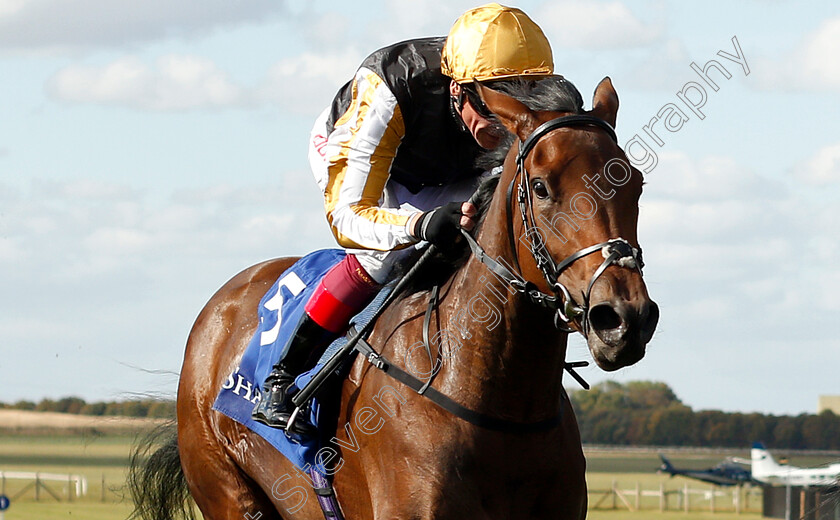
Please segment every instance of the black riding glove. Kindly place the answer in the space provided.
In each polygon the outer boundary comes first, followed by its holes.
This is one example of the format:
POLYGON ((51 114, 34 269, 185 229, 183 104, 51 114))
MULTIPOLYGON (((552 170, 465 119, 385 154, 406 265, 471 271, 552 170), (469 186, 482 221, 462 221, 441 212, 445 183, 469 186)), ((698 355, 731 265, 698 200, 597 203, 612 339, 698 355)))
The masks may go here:
POLYGON ((459 235, 460 225, 460 221, 463 214, 461 209, 463 202, 451 202, 437 208, 422 213, 415 223, 412 231, 412 235, 420 239, 439 245, 451 245, 459 235))

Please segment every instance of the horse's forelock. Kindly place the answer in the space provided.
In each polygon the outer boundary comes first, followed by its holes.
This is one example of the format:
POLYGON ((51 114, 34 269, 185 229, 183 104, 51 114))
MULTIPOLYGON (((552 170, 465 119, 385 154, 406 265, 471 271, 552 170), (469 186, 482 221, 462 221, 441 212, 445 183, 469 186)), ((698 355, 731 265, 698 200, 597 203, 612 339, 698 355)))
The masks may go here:
POLYGON ((520 78, 511 80, 504 80, 489 84, 489 87, 513 97, 527 106, 530 110, 539 111, 570 112, 575 114, 583 112, 583 100, 581 94, 573 84, 561 76, 553 76, 537 80, 520 78))

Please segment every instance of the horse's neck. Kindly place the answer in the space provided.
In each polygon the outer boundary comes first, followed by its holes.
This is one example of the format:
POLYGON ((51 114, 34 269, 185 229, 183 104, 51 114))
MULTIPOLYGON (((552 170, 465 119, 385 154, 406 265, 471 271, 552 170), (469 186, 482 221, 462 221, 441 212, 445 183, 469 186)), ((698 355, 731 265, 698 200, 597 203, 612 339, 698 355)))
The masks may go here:
MULTIPOLYGON (((501 414, 522 422, 540 420, 557 412, 562 392, 562 379, 567 337, 553 326, 550 312, 536 307, 520 294, 512 294, 509 286, 473 257, 453 278, 441 306, 441 327, 460 341, 460 346, 448 349, 451 353, 444 361, 440 372, 445 386, 476 407, 495 414, 501 414)), ((494 241, 505 235, 497 232, 505 223, 487 222, 478 238, 494 258, 505 248, 494 241)))

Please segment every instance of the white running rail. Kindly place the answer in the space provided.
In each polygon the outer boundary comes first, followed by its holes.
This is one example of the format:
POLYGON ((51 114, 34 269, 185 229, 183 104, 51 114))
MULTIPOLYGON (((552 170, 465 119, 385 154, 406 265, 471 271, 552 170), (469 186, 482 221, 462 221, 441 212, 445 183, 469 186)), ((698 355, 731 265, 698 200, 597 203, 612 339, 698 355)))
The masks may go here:
POLYGON ((88 489, 87 478, 79 475, 36 472, 0 471, 0 480, 24 480, 47 481, 54 481, 68 483, 73 483, 75 486, 75 496, 86 496, 88 489))

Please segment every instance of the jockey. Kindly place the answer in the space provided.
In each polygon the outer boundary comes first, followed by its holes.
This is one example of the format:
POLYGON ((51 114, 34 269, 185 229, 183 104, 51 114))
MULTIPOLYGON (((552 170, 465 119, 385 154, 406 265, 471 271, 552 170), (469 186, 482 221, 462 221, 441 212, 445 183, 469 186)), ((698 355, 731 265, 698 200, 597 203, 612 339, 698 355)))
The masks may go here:
MULTIPOLYGON (((309 159, 315 178, 324 195, 325 212, 335 238, 348 254, 326 274, 305 306, 305 312, 283 356, 266 379, 261 401, 252 414, 255 420, 276 428, 286 428, 293 408, 287 391, 295 376, 312 367, 328 345, 387 283, 394 265, 409 263, 419 243, 452 244, 461 228, 472 230, 476 208, 466 200, 472 194, 483 171, 474 164, 480 152, 500 146, 505 132, 480 99, 472 82, 548 76, 553 73, 552 49, 540 28, 521 10, 492 3, 465 12, 453 26, 448 36, 408 40, 376 51, 364 60, 353 79, 341 88, 331 104, 316 121, 310 138, 309 159)), ((312 426, 297 420, 292 427, 299 433, 310 431, 312 426)))

